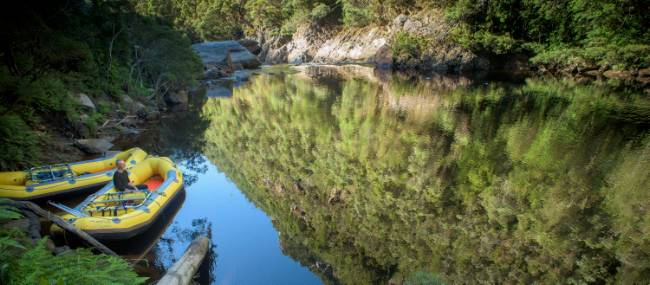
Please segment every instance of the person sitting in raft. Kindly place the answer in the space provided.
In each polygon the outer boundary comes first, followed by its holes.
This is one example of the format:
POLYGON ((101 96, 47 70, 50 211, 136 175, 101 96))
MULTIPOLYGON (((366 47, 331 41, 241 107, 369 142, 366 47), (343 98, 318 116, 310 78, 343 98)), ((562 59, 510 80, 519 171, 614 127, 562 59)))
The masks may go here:
POLYGON ((128 171, 126 169, 126 165, 124 160, 117 160, 116 165, 116 170, 113 176, 113 182, 115 187, 118 192, 123 192, 128 189, 131 190, 147 190, 147 185, 141 185, 137 186, 130 182, 129 177, 128 171))

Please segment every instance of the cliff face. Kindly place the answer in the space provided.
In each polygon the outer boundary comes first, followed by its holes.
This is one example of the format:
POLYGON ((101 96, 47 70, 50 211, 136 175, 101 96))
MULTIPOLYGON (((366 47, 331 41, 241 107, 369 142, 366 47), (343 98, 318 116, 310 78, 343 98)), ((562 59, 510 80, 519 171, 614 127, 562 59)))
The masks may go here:
POLYGON ((262 46, 262 50, 259 56, 261 62, 266 64, 289 63, 295 64, 306 63, 333 64, 353 63, 362 64, 371 64, 386 68, 431 70, 439 72, 458 72, 484 70, 489 68, 489 61, 450 41, 448 37, 449 32, 452 28, 445 22, 441 13, 430 13, 432 14, 411 16, 399 15, 390 25, 378 26, 370 26, 357 28, 323 27, 314 24, 301 26, 291 37, 282 36, 270 37, 262 36, 258 38, 262 46), (427 39, 422 45, 417 56, 402 56, 394 52, 395 37, 398 33, 407 34, 413 37, 427 39))

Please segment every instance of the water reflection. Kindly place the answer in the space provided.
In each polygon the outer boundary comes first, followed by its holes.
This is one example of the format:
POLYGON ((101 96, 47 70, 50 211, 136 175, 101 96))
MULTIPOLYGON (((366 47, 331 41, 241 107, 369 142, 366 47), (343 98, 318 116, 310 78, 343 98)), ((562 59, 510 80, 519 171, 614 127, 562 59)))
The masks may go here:
POLYGON ((507 84, 461 77, 419 78, 380 74, 365 69, 311 67, 299 73, 272 72, 253 77, 249 83, 237 89, 229 100, 207 99, 201 112, 208 122, 203 153, 243 191, 245 195, 273 219, 275 228, 281 233, 283 251, 307 266, 327 284, 360 284, 399 283, 420 278, 458 283, 569 283, 642 282, 650 273, 650 213, 647 208, 649 201, 650 138, 648 134, 650 102, 645 97, 559 81, 529 80, 521 84, 507 84))

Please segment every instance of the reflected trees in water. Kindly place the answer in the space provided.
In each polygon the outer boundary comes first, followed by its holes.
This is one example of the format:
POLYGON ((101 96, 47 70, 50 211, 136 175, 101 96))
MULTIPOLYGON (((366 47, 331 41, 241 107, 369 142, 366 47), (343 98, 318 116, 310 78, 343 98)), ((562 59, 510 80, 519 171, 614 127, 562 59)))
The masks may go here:
POLYGON ((272 217, 290 255, 310 265, 319 264, 330 268, 318 274, 332 284, 376 284, 398 279, 404 281, 428 274, 451 283, 487 283, 521 282, 566 283, 639 282, 650 274, 650 222, 648 181, 650 165, 650 137, 648 133, 648 98, 555 80, 530 80, 518 85, 498 83, 480 84, 464 79, 413 80, 392 76, 378 80, 348 72, 321 74, 304 73, 256 76, 227 100, 207 100, 201 114, 210 121, 205 133, 204 153, 259 207, 272 217))

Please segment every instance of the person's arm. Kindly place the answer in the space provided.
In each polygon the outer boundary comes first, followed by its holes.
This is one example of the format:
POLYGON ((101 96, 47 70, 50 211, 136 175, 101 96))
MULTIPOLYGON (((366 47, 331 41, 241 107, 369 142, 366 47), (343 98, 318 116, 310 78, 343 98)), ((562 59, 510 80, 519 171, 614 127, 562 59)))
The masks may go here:
MULTIPOLYGON (((127 185, 130 189, 134 190, 138 190, 138 189, 134 183, 132 181, 128 180, 128 185, 127 185)), ((128 171, 127 173, 127 180, 128 178, 128 171)))

